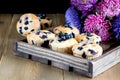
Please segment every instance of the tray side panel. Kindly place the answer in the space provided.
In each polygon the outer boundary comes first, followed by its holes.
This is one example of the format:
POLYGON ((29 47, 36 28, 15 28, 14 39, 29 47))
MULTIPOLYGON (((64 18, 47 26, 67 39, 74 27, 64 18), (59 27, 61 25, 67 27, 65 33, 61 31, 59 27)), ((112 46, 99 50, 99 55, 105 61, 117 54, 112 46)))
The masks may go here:
POLYGON ((22 42, 16 42, 14 46, 16 47, 15 50, 17 55, 20 56, 24 54, 28 55, 24 58, 31 58, 32 60, 41 62, 55 67, 66 70, 73 72, 74 72, 85 75, 89 77, 89 65, 88 61, 83 59, 77 58, 73 56, 66 55, 61 53, 58 53, 53 51, 38 47, 32 45, 26 44, 22 42))
POLYGON ((17 50, 18 48, 18 42, 16 41, 15 40, 13 44, 14 46, 13 51, 15 52, 13 54, 17 56, 20 56, 25 58, 29 58, 29 55, 24 53, 17 50))
POLYGON ((120 46, 117 47, 113 49, 114 50, 109 51, 103 56, 100 58, 96 60, 91 61, 90 63, 92 67, 91 68, 92 77, 94 77, 105 71, 109 69, 116 64, 120 62, 120 46))

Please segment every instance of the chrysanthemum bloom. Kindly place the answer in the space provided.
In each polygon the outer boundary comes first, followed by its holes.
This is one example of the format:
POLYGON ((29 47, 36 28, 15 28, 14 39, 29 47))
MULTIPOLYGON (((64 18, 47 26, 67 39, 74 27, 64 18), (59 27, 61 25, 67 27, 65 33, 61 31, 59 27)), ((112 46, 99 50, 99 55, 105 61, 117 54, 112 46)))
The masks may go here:
POLYGON ((100 36, 102 40, 103 41, 107 41, 111 39, 111 35, 110 37, 111 33, 108 31, 113 27, 110 26, 110 22, 107 20, 105 20, 105 17, 101 15, 97 14, 96 15, 92 14, 90 15, 88 15, 88 17, 85 21, 84 26, 84 30, 87 32, 91 32, 96 34, 100 36))
POLYGON ((120 0, 103 0, 99 3, 98 4, 96 7, 96 8, 98 11, 98 13, 104 15, 102 16, 107 16, 111 18, 115 16, 119 16, 118 15, 120 12, 120 0))
POLYGON ((81 30, 81 23, 80 18, 77 11, 73 8, 75 7, 70 7, 66 10, 65 15, 65 19, 66 23, 70 23, 69 24, 74 26, 78 29, 81 30))
POLYGON ((71 0, 70 3, 70 4, 76 8, 80 11, 82 12, 82 16, 86 16, 88 13, 89 12, 93 10, 95 5, 96 4, 98 0, 71 0))
POLYGON ((120 14, 119 14, 115 21, 112 23, 113 29, 114 34, 116 39, 120 40, 120 14))

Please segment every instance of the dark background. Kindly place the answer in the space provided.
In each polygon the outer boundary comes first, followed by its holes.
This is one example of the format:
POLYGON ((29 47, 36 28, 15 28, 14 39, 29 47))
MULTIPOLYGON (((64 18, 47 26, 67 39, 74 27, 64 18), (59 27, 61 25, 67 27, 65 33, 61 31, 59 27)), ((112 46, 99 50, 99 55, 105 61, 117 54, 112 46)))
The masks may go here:
POLYGON ((70 0, 1 0, 0 3, 0 13, 25 13, 29 12, 36 13, 64 13, 66 9, 70 6, 70 0))

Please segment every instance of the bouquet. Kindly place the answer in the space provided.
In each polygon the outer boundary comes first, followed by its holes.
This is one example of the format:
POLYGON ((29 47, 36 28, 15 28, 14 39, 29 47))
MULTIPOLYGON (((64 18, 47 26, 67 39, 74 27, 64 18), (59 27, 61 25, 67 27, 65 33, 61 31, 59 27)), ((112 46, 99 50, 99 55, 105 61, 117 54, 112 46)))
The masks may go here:
POLYGON ((65 13, 65 17, 66 23, 68 23, 76 27, 80 30, 80 33, 89 32, 95 33, 96 34, 100 36, 103 42, 104 41, 108 41, 112 39, 115 39, 120 40, 120 0, 70 0, 70 4, 71 6, 67 9, 65 13))

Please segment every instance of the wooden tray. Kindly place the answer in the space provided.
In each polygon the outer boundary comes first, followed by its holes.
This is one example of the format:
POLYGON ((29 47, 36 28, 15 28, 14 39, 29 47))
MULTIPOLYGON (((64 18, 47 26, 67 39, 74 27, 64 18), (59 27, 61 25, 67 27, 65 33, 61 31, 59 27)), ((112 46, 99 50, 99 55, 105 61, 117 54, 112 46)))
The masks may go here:
POLYGON ((15 55, 30 59, 35 61, 39 61, 39 62, 47 64, 61 69, 71 71, 76 73, 81 74, 88 77, 92 78, 96 77, 96 76, 110 68, 119 62, 120 62, 120 48, 119 43, 115 43, 115 41, 113 44, 113 41, 106 43, 101 44, 101 46, 103 46, 104 51, 102 56, 100 56, 100 57, 93 60, 89 60, 76 57, 75 56, 63 53, 60 53, 52 50, 48 48, 42 47, 36 47, 38 46, 28 44, 26 39, 24 40, 16 40, 14 43, 14 49, 15 53, 14 53, 15 55))

